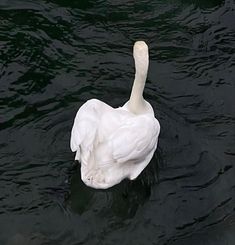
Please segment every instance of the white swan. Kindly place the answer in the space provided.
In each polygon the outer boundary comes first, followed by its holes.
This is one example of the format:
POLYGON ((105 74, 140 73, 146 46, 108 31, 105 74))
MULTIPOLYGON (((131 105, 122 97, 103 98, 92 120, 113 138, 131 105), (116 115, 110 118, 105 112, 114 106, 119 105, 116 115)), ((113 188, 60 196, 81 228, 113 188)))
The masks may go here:
POLYGON ((134 57, 136 70, 134 83, 132 89, 130 99, 124 106, 117 108, 113 108, 103 102, 96 99, 89 100, 79 109, 75 118, 71 134, 70 146, 72 151, 76 153, 75 159, 81 162, 81 177, 83 182, 88 186, 99 189, 106 189, 122 181, 124 178, 135 179, 149 163, 156 149, 158 141, 158 137, 160 130, 160 125, 158 121, 154 116, 153 110, 151 106, 143 97, 143 92, 146 80, 149 60, 148 53, 148 47, 144 41, 137 41, 134 45, 133 53, 134 57))

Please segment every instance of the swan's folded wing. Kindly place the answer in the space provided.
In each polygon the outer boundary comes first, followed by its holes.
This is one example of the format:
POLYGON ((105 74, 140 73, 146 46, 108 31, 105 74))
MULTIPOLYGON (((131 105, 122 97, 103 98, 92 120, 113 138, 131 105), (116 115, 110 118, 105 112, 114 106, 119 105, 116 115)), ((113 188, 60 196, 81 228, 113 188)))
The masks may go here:
POLYGON ((71 134, 70 145, 72 152, 77 151, 75 159, 80 161, 80 150, 84 151, 83 152, 83 155, 84 161, 88 158, 93 149, 96 142, 97 130, 97 129, 99 125, 99 121, 102 114, 111 109, 109 108, 112 108, 103 102, 95 99, 91 99, 81 106, 76 115, 73 126, 71 134))
POLYGON ((112 150, 113 159, 117 162, 138 161, 144 159, 152 150, 156 148, 159 134, 160 130, 160 126, 157 120, 154 117, 144 116, 145 115, 137 117, 139 118, 134 117, 127 120, 124 125, 117 129, 117 131, 112 134, 109 143, 111 144, 112 150))
POLYGON ((71 134, 70 145, 70 147, 73 152, 77 151, 75 159, 77 160, 81 160, 80 157, 80 151, 82 147, 82 149, 88 157, 94 146, 96 134, 97 130, 99 109, 103 106, 104 103, 94 99, 88 101, 84 104, 82 106, 78 111, 75 118, 71 134))

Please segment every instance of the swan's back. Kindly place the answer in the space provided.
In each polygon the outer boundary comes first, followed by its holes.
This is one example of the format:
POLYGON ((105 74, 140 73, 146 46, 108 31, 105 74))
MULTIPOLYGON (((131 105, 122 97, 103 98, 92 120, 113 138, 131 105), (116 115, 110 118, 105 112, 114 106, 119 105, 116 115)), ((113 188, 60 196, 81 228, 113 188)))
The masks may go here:
POLYGON ((115 109, 100 101, 96 100, 90 100, 83 105, 78 112, 75 119, 71 137, 71 147, 72 151, 77 151, 75 159, 80 161, 82 166, 82 180, 88 185, 97 188, 105 188, 118 183, 124 178, 135 179, 146 166, 150 160, 157 146, 158 137, 160 130, 160 126, 157 120, 151 112, 151 110, 144 114, 136 115, 128 111, 126 106, 115 109))

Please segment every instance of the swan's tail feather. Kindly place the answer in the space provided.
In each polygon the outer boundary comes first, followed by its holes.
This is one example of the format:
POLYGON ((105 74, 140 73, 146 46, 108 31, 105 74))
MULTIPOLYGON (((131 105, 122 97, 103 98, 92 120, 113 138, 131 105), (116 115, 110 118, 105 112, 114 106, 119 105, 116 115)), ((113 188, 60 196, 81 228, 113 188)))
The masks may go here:
POLYGON ((80 161, 81 160, 80 147, 79 148, 76 152, 75 159, 75 160, 80 161))

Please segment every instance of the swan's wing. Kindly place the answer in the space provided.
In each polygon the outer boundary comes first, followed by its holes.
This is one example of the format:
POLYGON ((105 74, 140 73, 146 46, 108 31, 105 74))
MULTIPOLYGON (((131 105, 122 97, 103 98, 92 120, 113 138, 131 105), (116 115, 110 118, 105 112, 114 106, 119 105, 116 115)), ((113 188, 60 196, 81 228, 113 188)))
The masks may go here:
POLYGON ((71 149, 73 152, 77 151, 75 159, 77 160, 81 160, 80 157, 80 153, 81 147, 84 153, 88 157, 91 152, 92 151, 94 146, 97 133, 97 129, 99 125, 100 114, 101 116, 104 111, 105 111, 110 108, 108 105, 98 100, 94 99, 92 99, 83 104, 78 111, 75 118, 71 134, 70 145, 71 149))
POLYGON ((118 128, 116 132, 112 134, 109 140, 109 144, 111 144, 112 150, 113 159, 117 162, 122 162, 133 161, 143 159, 157 146, 158 136, 160 131, 160 127, 159 123, 155 117, 151 116, 147 116, 144 115, 136 117, 130 118, 119 128, 118 128))
POLYGON ((78 111, 77 115, 76 115, 74 123, 71 134, 70 145, 72 151, 74 152, 76 151, 75 161, 76 160, 81 160, 80 154, 81 148, 85 150, 85 152, 89 153, 92 151, 96 134, 96 119, 93 115, 89 115, 89 116, 78 111))

